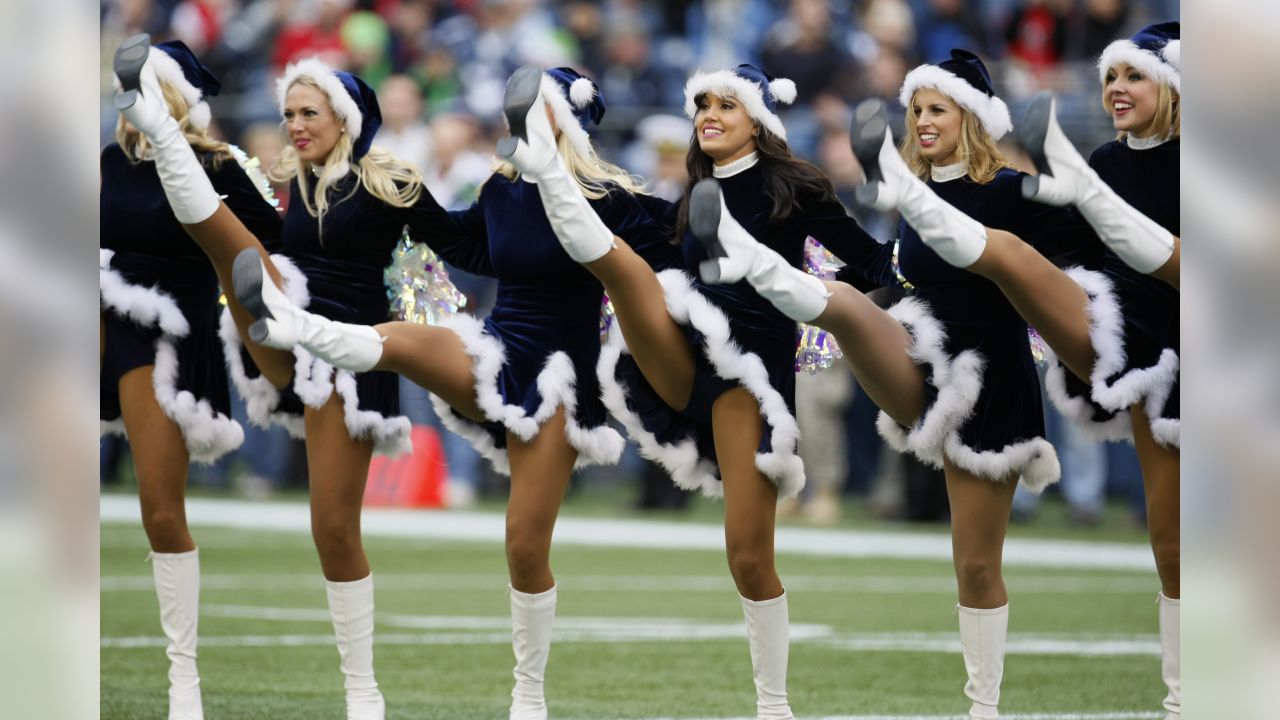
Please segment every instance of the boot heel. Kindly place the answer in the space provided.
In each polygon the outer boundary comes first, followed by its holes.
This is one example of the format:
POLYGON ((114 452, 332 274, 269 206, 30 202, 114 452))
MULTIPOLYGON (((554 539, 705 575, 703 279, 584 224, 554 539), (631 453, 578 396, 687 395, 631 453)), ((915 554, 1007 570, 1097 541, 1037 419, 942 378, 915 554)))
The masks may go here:
POLYGON ((859 104, 855 110, 851 131, 851 147, 864 172, 866 182, 855 189, 855 196, 859 203, 870 206, 879 194, 877 184, 885 177, 879 166, 879 156, 888 127, 887 113, 883 101, 871 99, 859 104))
POLYGON ((149 34, 143 33, 132 36, 123 42, 116 50, 113 63, 113 70, 120 82, 123 92, 115 96, 114 105, 117 111, 127 110, 136 103, 139 91, 141 71, 149 55, 150 45, 149 34))
MULTIPOLYGON (((1053 116, 1053 95, 1046 91, 1038 94, 1033 98, 1023 119, 1016 132, 1017 140, 1030 157, 1038 172, 1053 177, 1053 172, 1045 153, 1046 139, 1050 121, 1053 116)), ((1023 191, 1025 196, 1028 190, 1028 186, 1024 178, 1023 191)), ((1029 188, 1033 193, 1038 187, 1038 182, 1029 188)))
MULTIPOLYGON (((512 137, 528 142, 526 123, 527 114, 537 99, 541 83, 542 71, 534 66, 523 66, 512 75, 507 85, 504 100, 504 111, 512 137)), ((511 149, 514 153, 514 142, 511 149)))
POLYGON ((266 319, 275 319, 263 301, 262 294, 263 273, 261 260, 257 250, 249 247, 238 254, 233 264, 232 281, 234 293, 237 299, 256 321, 250 327, 250 336, 256 342, 260 342, 267 337, 266 319), (260 335, 255 332, 260 330, 260 335))

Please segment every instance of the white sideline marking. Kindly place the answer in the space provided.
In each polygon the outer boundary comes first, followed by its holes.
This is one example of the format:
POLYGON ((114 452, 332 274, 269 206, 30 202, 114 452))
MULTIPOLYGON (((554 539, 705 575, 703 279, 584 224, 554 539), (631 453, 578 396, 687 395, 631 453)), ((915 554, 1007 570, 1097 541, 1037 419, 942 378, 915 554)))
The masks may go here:
MULTIPOLYGON (((580 617, 557 617, 555 632, 556 642, 624 642, 712 640, 745 638, 745 627, 740 621, 716 622, 690 618, 580 617)), ((510 618, 503 616, 440 616, 383 613, 377 616, 378 625, 403 630, 439 631, 415 635, 406 633, 378 634, 376 642, 409 645, 453 645, 502 644, 510 642, 510 618)), ((915 652, 960 654, 960 647, 956 633, 835 633, 829 625, 800 623, 790 625, 791 641, 835 649, 855 651, 915 652)), ((1158 638, 1145 635, 1039 634, 1010 634, 1006 653, 1024 655, 1064 655, 1080 657, 1124 656, 1160 656, 1158 638)), ((263 607, 239 605, 206 604, 201 610, 205 616, 290 622, 330 623, 328 609, 263 607)), ((261 646, 270 644, 270 638, 279 636, 281 645, 332 644, 332 634, 313 635, 202 636, 201 644, 261 646)), ((123 648, 164 647, 167 641, 160 637, 102 638, 103 648, 123 648)))
MULTIPOLYGON (((958 590, 952 577, 851 576, 845 577, 783 574, 783 582, 789 590, 810 593, 858 593, 953 594, 958 590)), ((559 588, 576 592, 695 592, 722 593, 733 591, 732 580, 726 575, 574 575, 558 581, 559 588)), ((1021 576, 1005 579, 1011 592, 1061 594, 1150 594, 1158 587, 1150 577, 1050 576, 1021 576)), ((456 574, 388 574, 378 573, 377 590, 424 591, 499 591, 509 582, 506 575, 456 574)), ((311 590, 323 587, 318 573, 303 574, 208 574, 200 577, 203 590, 311 590)), ((152 575, 110 575, 100 578, 101 592, 154 592, 152 575)))
MULTIPOLYGON (((1001 714, 1002 720, 1159 720, 1163 715, 1157 712, 1105 712, 1099 713, 1064 714, 1060 713, 1001 714)), ((841 715, 806 719, 809 720, 969 720, 969 715, 841 715)), ((655 718, 647 720, 754 720, 754 718, 741 717, 739 718, 655 718)))
MULTIPOLYGON (((724 533, 722 525, 619 518, 604 519, 561 517, 556 524, 554 543, 561 545, 724 551, 724 533)), ((835 557, 890 558, 951 561, 951 541, 948 535, 859 531, 782 527, 776 530, 775 549, 778 553, 835 557)), ((468 541, 503 542, 506 519, 499 513, 366 508, 361 515, 364 536, 468 541)), ((1010 538, 1005 544, 1003 565, 1153 571, 1155 566, 1149 546, 1135 544, 1010 538)), ((260 531, 310 532, 309 508, 303 504, 188 498, 186 502, 187 521, 194 526, 211 526, 260 531)), ((140 510, 136 497, 106 494, 100 498, 100 517, 103 522, 140 522, 140 510)))
MULTIPOLYGON (((1018 714, 1010 715, 1000 714, 1001 720, 1158 720, 1165 716, 1157 712, 1075 712, 1065 715, 1060 712, 1034 712, 1028 715, 1018 714)), ((813 717, 807 720, 969 720, 969 715, 825 715, 821 717, 813 717)), ((756 720, 753 717, 696 717, 692 719, 688 717, 653 717, 647 720, 756 720)))

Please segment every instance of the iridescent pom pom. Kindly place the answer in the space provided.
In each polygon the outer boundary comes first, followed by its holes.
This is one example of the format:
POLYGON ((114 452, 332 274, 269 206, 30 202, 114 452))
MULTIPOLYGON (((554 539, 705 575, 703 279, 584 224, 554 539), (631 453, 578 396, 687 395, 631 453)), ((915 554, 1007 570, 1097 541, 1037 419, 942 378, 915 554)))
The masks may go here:
POLYGON ((466 297, 450 280, 444 262, 426 244, 413 241, 406 229, 393 252, 392 262, 384 271, 384 283, 387 288, 392 317, 417 324, 435 325, 454 315, 466 305, 466 297))
MULTIPOLYGON (((827 331, 812 325, 800 324, 800 333, 797 344, 795 359, 795 370, 799 372, 803 371, 811 374, 830 367, 843 356, 835 338, 827 331)), ((825 280, 834 280, 837 271, 844 265, 812 237, 807 237, 805 242, 804 267, 807 273, 825 280)))
POLYGON ((1035 328, 1028 327, 1028 338, 1032 355, 1037 365, 1044 365, 1046 361, 1046 355, 1047 345, 1043 338, 1035 328))
POLYGON ((230 143, 228 146, 233 156, 267 203, 280 212, 280 203, 268 178, 261 168, 261 160, 257 157, 249 157, 242 149, 230 143))
POLYGON ((606 342, 611 328, 615 320, 615 311, 611 301, 607 294, 603 294, 600 314, 599 329, 600 339, 602 344, 606 342))

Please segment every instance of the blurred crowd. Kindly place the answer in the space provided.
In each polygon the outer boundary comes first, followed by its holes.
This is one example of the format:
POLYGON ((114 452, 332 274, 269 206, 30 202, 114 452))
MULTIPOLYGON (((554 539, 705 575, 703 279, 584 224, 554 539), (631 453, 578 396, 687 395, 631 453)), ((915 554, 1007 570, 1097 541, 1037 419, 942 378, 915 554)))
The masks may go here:
MULTIPOLYGON (((102 0, 102 143, 111 142, 117 117, 111 106, 110 55, 123 38, 146 31, 156 40, 180 38, 221 78, 224 91, 211 100, 216 133, 270 165, 281 146, 274 82, 288 63, 312 55, 363 76, 378 92, 385 123, 374 141, 421 168, 430 191, 446 209, 466 207, 490 172, 493 145, 504 132, 499 113, 506 79, 519 65, 573 66, 599 83, 609 109, 593 139, 605 157, 648 179, 651 192, 675 200, 683 190, 691 126, 682 114, 684 82, 695 69, 718 69, 749 61, 797 83, 798 101, 780 112, 794 152, 822 166, 846 204, 873 235, 891 242, 897 219, 864 212, 850 201, 862 172, 847 147, 851 106, 868 97, 883 98, 898 114, 897 92, 907 72, 918 64, 941 60, 954 46, 975 50, 988 61, 998 91, 1017 119, 1029 97, 1046 88, 1057 92, 1063 128, 1085 152, 1115 136, 1101 104, 1095 62, 1106 44, 1148 23, 1179 19, 1179 0, 703 0, 694 2, 479 0, 102 0)), ((886 450, 874 431, 875 410, 842 364, 797 386, 809 486, 803 501, 783 508, 818 522, 835 522, 846 494, 863 494, 878 515, 924 521, 946 519, 946 500, 940 474, 886 450)), ((1055 415, 1048 424, 1063 465, 1062 492, 1074 523, 1096 523, 1108 494, 1126 497, 1141 520, 1141 483, 1131 447, 1090 442, 1055 415)), ((249 431, 245 449, 204 474, 204 482, 226 486, 232 477, 253 495, 305 483, 304 455, 282 432, 249 431)), ((450 503, 464 505, 478 495, 502 492, 502 485, 464 442, 441 429, 450 474, 450 503)), ((688 500, 656 469, 632 454, 619 469, 587 472, 585 482, 639 481, 642 507, 680 507, 688 500)), ((415 423, 439 428, 424 391, 404 381, 403 406, 415 423)), ((489 281, 454 273, 455 282, 471 297, 471 311, 484 315, 494 292, 489 281)), ((124 448, 103 439, 103 482, 115 479, 124 448)), ((1036 498, 1019 496, 1015 519, 1034 518, 1036 498)), ((1004 147, 1015 165, 1026 161, 1010 143, 1004 147)))

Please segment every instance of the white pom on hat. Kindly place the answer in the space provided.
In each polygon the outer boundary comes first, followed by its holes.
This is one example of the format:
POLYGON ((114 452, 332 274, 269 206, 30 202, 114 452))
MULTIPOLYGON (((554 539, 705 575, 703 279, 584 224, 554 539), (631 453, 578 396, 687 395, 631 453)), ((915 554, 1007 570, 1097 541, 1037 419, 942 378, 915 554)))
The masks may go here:
POLYGON ((570 100, 575 108, 581 109, 591 103, 596 94, 596 89, 592 81, 586 78, 579 78, 574 80, 570 87, 569 92, 570 100))
POLYGON ((795 100, 797 96, 797 89, 795 83, 791 79, 783 78, 778 78, 769 82, 769 88, 775 99, 779 102, 785 104, 792 104, 795 100))
POLYGON ((1169 41, 1162 50, 1162 54, 1164 59, 1180 71, 1181 67, 1180 39, 1169 41))

